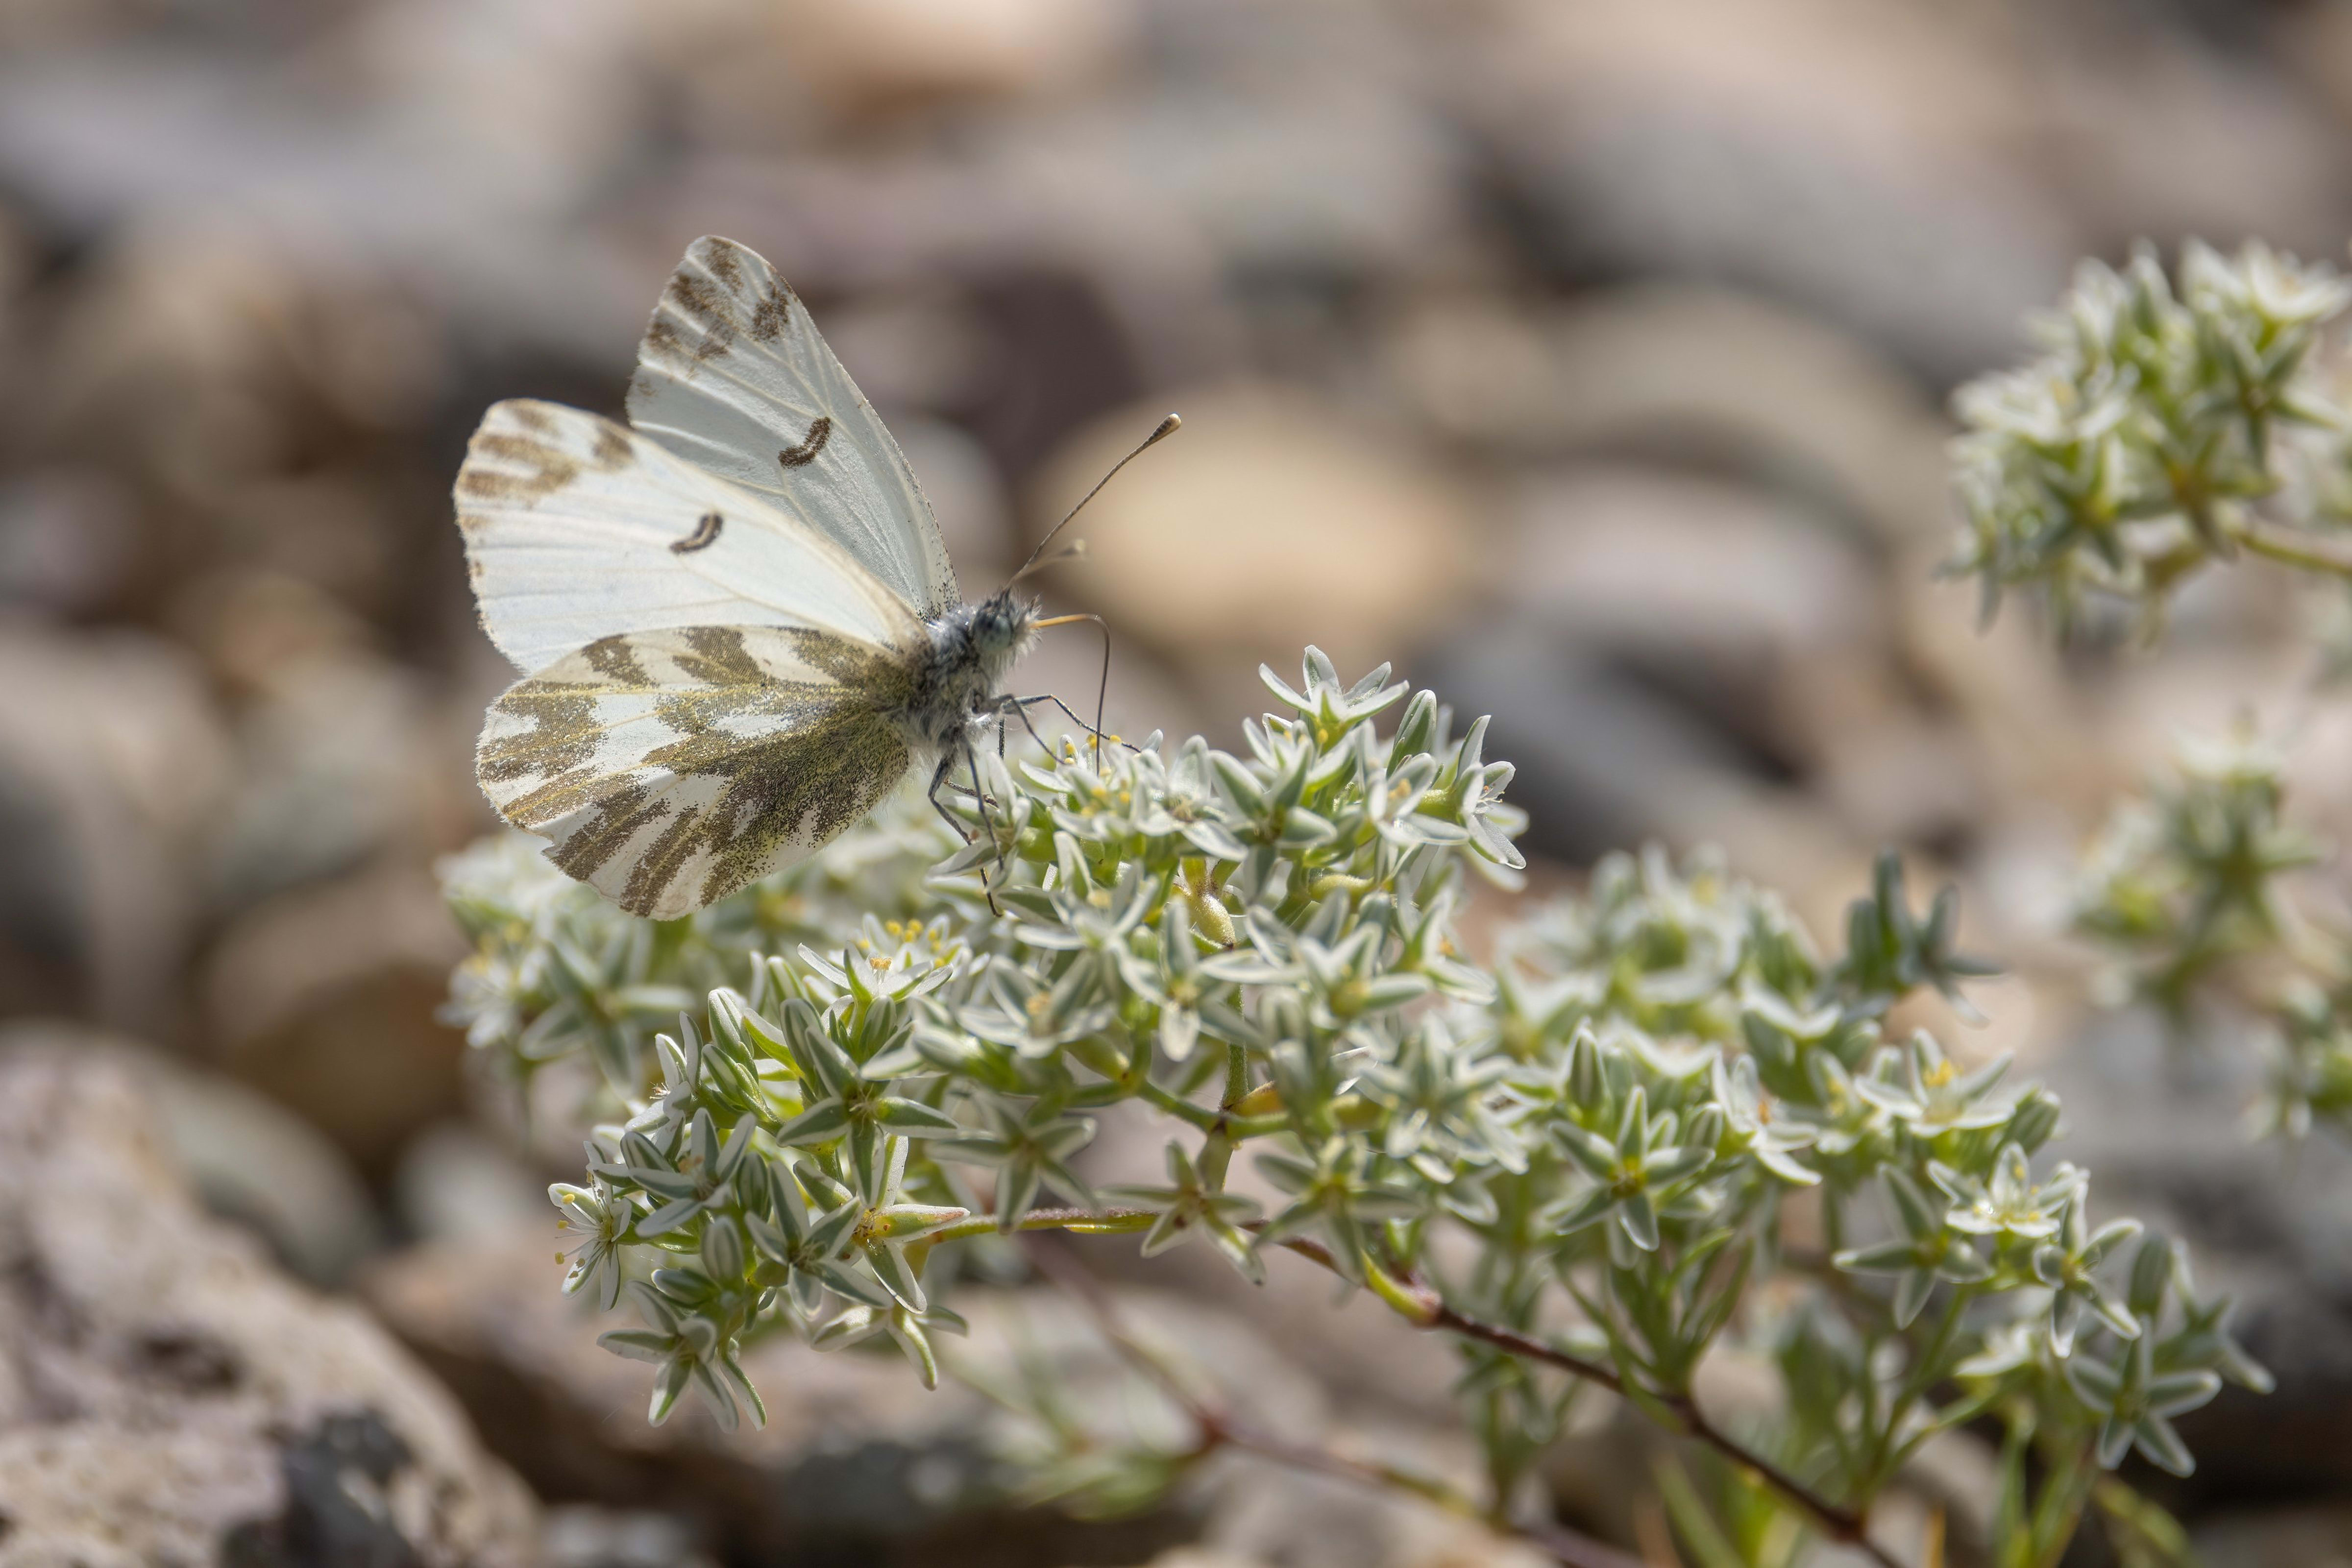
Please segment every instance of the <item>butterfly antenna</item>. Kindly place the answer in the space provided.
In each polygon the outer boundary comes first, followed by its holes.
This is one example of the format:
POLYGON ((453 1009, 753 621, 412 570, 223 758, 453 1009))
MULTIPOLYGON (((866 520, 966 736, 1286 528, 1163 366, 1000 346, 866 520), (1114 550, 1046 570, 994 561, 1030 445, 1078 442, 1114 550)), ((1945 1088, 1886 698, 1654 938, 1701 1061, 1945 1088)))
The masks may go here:
POLYGON ((1018 581, 1023 578, 1070 560, 1081 558, 1087 553, 1087 542, 1085 538, 1078 538, 1058 548, 1050 554, 1035 559, 1022 569, 1012 580, 1018 581))
POLYGON ((1041 559, 1047 546, 1061 530, 1082 511, 1121 469, 1144 451, 1181 428, 1181 417, 1172 412, 1140 443, 1113 465, 1087 494, 1041 538, 1030 556, 1010 580, 1018 581, 1032 571, 1055 563, 1078 550, 1082 546, 1074 546, 1069 552, 1058 553, 1050 560, 1041 559))

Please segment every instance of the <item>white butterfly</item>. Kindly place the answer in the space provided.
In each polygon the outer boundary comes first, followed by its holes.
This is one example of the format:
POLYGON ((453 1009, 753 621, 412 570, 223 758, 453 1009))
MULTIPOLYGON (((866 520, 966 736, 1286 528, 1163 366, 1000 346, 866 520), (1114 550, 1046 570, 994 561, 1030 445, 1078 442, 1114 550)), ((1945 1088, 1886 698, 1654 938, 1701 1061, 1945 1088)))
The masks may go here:
POLYGON ((692 244, 652 315, 626 403, 632 428, 558 404, 513 400, 488 411, 455 485, 457 508, 484 627, 502 653, 528 673, 489 707, 476 758, 478 782, 507 821, 551 839, 550 859, 639 915, 676 918, 809 854, 864 817, 916 767, 931 764, 933 797, 980 726, 1010 711, 1002 679, 1044 622, 1009 587, 976 605, 962 603, 933 514, 897 444, 821 338, 797 298, 764 259, 730 240, 707 236, 692 244))

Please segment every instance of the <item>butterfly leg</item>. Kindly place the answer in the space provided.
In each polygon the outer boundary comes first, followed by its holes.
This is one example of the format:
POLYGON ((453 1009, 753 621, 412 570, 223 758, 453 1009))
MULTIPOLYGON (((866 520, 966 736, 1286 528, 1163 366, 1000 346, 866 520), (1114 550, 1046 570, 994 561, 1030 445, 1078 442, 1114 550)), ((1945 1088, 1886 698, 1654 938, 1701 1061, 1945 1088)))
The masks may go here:
MULTIPOLYGON (((1029 706, 1045 703, 1052 703, 1086 733, 1094 737, 1097 742, 1108 737, 1095 726, 1089 724, 1071 708, 1063 699, 1053 694, 1045 694, 1027 697, 1010 699, 1025 710, 1029 706)), ((1131 751, 1139 750, 1130 743, 1117 741, 1131 751)))
POLYGON ((971 831, 949 810, 940 798, 940 791, 946 786, 956 756, 951 749, 943 756, 935 770, 926 797, 942 818, 964 843, 970 843, 973 836, 971 831))
MULTIPOLYGON (((971 773, 973 795, 978 803, 984 830, 992 846, 1000 844, 991 816, 989 800, 982 789, 977 768, 977 761, 968 732, 962 741, 964 758, 971 773)), ((1002 916, 1003 911, 996 899, 993 883, 983 874, 983 884, 992 914, 1002 916)), ((999 866, 1001 870, 1003 856, 1000 847, 999 866)))
POLYGON ((1006 725, 1007 716, 1019 717, 1031 737, 1051 759, 1052 748, 1030 720, 1027 711, 1028 704, 1043 699, 1033 698, 1025 699, 1007 696, 1001 699, 998 710, 998 719, 1001 741, 1006 725))

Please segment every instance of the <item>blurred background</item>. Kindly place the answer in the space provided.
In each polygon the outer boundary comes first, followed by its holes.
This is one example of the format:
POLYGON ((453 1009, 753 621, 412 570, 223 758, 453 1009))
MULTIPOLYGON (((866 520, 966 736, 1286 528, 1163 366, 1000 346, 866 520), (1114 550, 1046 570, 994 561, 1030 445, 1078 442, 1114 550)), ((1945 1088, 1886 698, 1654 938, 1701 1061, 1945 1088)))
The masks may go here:
MULTIPOLYGON (((725 233, 774 260, 909 453, 974 595, 1169 408, 1186 423, 1097 501, 1050 597, 1111 620, 1111 728, 1236 738, 1261 660, 1287 672, 1313 642, 1353 675, 1381 659, 1494 726, 1547 887, 1614 846, 1714 842, 1827 930, 1882 843, 1964 888, 1967 945, 2009 965, 1964 1052, 2011 1051, 2069 1094, 2076 1143, 2110 1201, 2170 1218, 2256 1304, 2250 1337, 2288 1385, 2266 1406, 2216 1405, 2189 1434, 2206 1467, 2179 1500, 2216 1562, 2352 1562, 2352 1231, 2332 1150, 2294 1163, 2236 1145, 2226 1071, 2165 1054, 2149 1025, 2089 1013, 2081 966, 2056 937, 2083 839, 2177 739, 2249 712, 2290 731, 2302 813, 2352 832, 2352 724, 2294 696, 2310 657, 2284 581, 2252 568, 2198 585, 2161 654, 2096 640, 2063 654, 2018 614, 1979 635, 1971 592, 1930 576, 1948 542, 1944 399, 1958 382, 2023 353, 2022 314, 2055 300, 2077 256, 2253 236, 2339 262, 2352 225, 2352 4, 2212 0, 1685 0, 1675 5, 1478 0, 0 0, 0 1006, 19 1054, 0 1162, 106 1133, 128 1114, 58 1063, 102 1051, 159 1116, 167 1162, 75 1176, 90 1257, 131 1269, 142 1202, 175 1209, 171 1165, 267 1245, 253 1289, 284 1270, 382 1319, 443 1381, 367 1350, 408 1425, 320 1406, 273 1449, 223 1416, 217 1461, 107 1448, 145 1422, 231 1398, 201 1346, 162 1344, 162 1394, 109 1365, 0 1375, 0 1475, 92 1422, 89 1462, 0 1498, 0 1525, 130 1509, 103 1476, 179 1477, 194 1540, 237 1538, 248 1562, 1141 1562, 1202 1523, 1084 1531, 924 1508, 925 1469, 961 1450, 942 1405, 815 1368, 757 1442, 641 1424, 642 1369, 598 1359, 555 1301, 538 1172, 468 1121, 463 1040, 434 1017, 460 947, 430 867, 493 824, 468 769, 483 704, 512 675, 476 628, 446 495, 467 435, 488 402, 529 394, 616 414, 646 312, 688 240, 725 233), (462 1495, 448 1555, 337 1556, 341 1506, 297 1475, 373 1475, 394 1519, 435 1465, 462 1495)), ((1441 1434, 1448 1365, 1300 1285, 1269 1333, 1297 1397, 1357 1428, 1441 1434)), ((1210 1536, 1242 1563, 1468 1563, 1391 1521, 1376 1539, 1210 1536)), ((1021 672, 1024 687, 1091 696, 1100 644, 1063 632, 1021 672)), ((1 1273, 0 1344, 47 1344, 39 1281, 1 1273)))

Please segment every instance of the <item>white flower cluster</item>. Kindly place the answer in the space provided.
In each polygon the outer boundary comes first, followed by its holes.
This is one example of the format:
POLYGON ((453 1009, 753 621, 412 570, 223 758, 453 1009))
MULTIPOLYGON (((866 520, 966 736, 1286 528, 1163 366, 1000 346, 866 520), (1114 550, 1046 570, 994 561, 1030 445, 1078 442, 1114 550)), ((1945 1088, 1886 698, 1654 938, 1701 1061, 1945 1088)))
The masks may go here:
POLYGON ((2112 962, 2113 1000, 2148 1000, 2186 1028, 2202 1003, 2216 1001, 2264 1023, 2275 1047, 2268 1088, 2251 1112, 2256 1134, 2301 1137, 2317 1122, 2342 1131, 2352 1127, 2352 946, 2336 922, 2317 915, 2295 875, 2328 858, 2327 846, 2285 816, 2284 756, 2249 732, 2183 746, 2175 774, 2116 808, 2091 852, 2074 912, 2077 928, 2105 949, 2112 962))
POLYGON ((2344 578, 2352 567, 2338 540, 2347 486, 2345 415, 2329 394, 2315 354, 2325 328, 2352 299, 2352 288, 2329 267, 2303 266, 2254 242, 2230 258, 2194 242, 2183 249, 2177 290, 2150 249, 2142 246, 2122 271, 2085 261, 2060 310, 2037 324, 2045 357, 1961 388, 1954 404, 1966 431, 1955 445, 1955 485, 1967 520, 1952 570, 1979 578, 1989 617, 2007 589, 2036 591, 2063 626, 2090 590, 2132 601, 2153 623, 2175 586, 2198 568, 2244 549, 2309 570, 2344 578))
POLYGON ((1922 985, 1950 995, 1981 967, 1955 955, 1952 900, 1915 917, 1892 858, 1849 918, 1844 953, 1824 962, 1778 903, 1703 860, 1678 869, 1658 852, 1604 862, 1588 890, 1505 932, 1491 964, 1465 956, 1455 929, 1469 875, 1516 883, 1509 765, 1486 758, 1484 719, 1458 736, 1436 697, 1373 674, 1350 685, 1311 649, 1300 688, 1265 675, 1284 711, 1250 723, 1239 757, 1192 741, 981 766, 979 800, 956 803, 975 839, 957 852, 913 810, 895 808, 827 856, 681 923, 632 922, 505 845, 453 862, 449 894, 478 942, 452 1002, 478 1045, 520 1066, 583 1051, 603 1063, 615 1100, 580 1183, 553 1189, 576 1248, 568 1288, 632 1301, 645 1326, 606 1336, 612 1349, 658 1364, 655 1420, 694 1385, 725 1421, 762 1412, 736 1356, 747 1333, 783 1324, 825 1346, 887 1334, 931 1380, 960 1241, 1018 1228, 1136 1233, 1147 1252, 1199 1239, 1255 1279, 1270 1249, 1301 1251, 1430 1329, 1457 1333, 1471 1370, 1463 1385, 1498 1496, 1509 1496, 1580 1379, 1613 1387, 1733 1452, 1691 1394, 1698 1361, 1727 1334, 1771 1351, 1786 1379, 1788 1416, 1762 1465, 1799 1518, 1845 1533, 1926 1437, 2029 1393, 2042 1426, 2113 1466, 2128 1448, 2186 1469, 2168 1416, 2210 1396, 2223 1375, 2260 1382, 2162 1240, 2109 1263, 2137 1225, 2092 1226, 2084 1174, 2036 1164, 2059 1119, 2049 1093, 2005 1086, 2002 1062, 1963 1071, 1926 1034, 1887 1038, 1888 1010, 1922 985), (1133 1100, 1166 1119, 1165 1184, 1094 1191, 1080 1159, 1105 1106, 1133 1100), (1244 1146, 1282 1198, 1265 1211, 1226 1180, 1244 1146))

